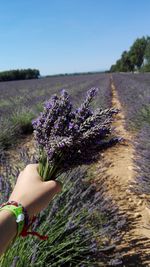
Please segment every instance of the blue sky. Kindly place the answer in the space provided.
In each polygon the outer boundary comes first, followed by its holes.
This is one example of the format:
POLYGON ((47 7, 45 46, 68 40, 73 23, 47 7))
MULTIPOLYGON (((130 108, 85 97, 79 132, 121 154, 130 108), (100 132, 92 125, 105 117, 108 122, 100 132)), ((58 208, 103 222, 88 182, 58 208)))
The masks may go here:
POLYGON ((0 7, 0 71, 4 70, 20 68, 38 68, 42 75, 48 74, 65 73, 88 71, 97 71, 107 69, 118 59, 123 51, 129 49, 135 39, 144 35, 150 35, 150 0, 54 0, 2 0, 0 7))

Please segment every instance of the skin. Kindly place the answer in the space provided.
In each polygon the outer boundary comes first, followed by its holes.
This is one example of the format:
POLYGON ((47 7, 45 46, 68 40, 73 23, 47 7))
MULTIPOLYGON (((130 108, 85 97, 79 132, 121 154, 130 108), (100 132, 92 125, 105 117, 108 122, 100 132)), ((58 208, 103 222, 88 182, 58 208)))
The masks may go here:
MULTIPOLYGON (((43 182, 41 177, 39 175, 37 170, 38 166, 37 164, 29 164, 19 175, 15 186, 13 191, 10 196, 9 201, 16 201, 22 204, 22 206, 26 208, 29 216, 31 219, 35 215, 37 215, 41 210, 45 209, 56 194, 61 192, 62 186, 60 182, 51 180, 49 181, 43 182)), ((5 251, 11 242, 17 234, 17 224, 15 220, 15 216, 9 211, 0 211, 0 255, 5 251)))

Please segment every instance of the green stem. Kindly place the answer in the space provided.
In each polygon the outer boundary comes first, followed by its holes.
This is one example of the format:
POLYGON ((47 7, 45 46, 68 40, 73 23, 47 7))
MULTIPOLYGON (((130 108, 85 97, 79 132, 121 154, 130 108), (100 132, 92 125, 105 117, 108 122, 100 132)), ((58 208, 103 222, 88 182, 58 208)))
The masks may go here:
POLYGON ((40 152, 39 169, 39 171, 38 169, 40 175, 43 179, 45 181, 51 180, 55 180, 56 178, 57 173, 61 162, 63 157, 63 154, 61 152, 59 153, 58 154, 54 164, 52 165, 49 164, 48 159, 46 156, 45 152, 42 149, 40 152))

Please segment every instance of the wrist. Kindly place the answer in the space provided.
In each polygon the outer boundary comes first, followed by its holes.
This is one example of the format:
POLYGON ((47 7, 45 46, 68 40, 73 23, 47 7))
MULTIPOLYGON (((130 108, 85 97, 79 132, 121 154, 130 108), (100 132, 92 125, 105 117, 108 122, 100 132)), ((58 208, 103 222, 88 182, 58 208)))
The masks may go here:
POLYGON ((10 228, 11 229, 14 237, 16 236, 17 232, 17 226, 16 219, 14 215, 11 211, 5 210, 1 210, 0 213, 0 224, 2 225, 6 223, 7 227, 8 226, 7 228, 8 232, 10 228))
POLYGON ((17 234, 17 224, 15 220, 15 216, 9 211, 5 210, 1 210, 0 213, 0 255, 2 255, 8 247, 10 243, 14 240, 17 234))

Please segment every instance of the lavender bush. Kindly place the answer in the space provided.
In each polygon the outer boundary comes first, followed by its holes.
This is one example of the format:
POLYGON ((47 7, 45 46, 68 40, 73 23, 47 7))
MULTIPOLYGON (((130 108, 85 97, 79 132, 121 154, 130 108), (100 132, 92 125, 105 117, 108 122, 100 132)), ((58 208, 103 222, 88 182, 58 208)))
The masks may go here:
POLYGON ((150 194, 150 124, 146 123, 144 125, 137 135, 135 139, 135 150, 136 148, 135 162, 137 174, 136 180, 134 184, 133 189, 136 193, 141 194, 150 194))
POLYGON ((93 111, 90 109, 90 105, 97 92, 95 87, 88 91, 87 96, 85 100, 77 110, 73 110, 68 94, 64 89, 60 96, 54 95, 51 98, 46 104, 43 111, 40 116, 35 120, 33 122, 34 133, 35 139, 39 148, 39 172, 43 180, 54 179, 62 173, 76 166, 90 162, 96 159, 98 152, 104 143, 108 139, 108 144, 112 144, 117 142, 118 140, 110 137, 111 129, 111 124, 114 114, 118 113, 118 110, 113 108, 104 110, 100 108, 93 111))
POLYGON ((113 79, 117 90, 119 94, 119 97, 123 106, 125 113, 126 124, 125 125, 128 130, 134 133, 134 141, 135 153, 134 158, 135 168, 137 172, 137 176, 133 188, 136 193, 141 194, 145 193, 146 194, 150 194, 150 151, 150 92, 150 73, 144 74, 114 74, 113 79))
POLYGON ((150 110, 149 112, 150 106, 150 75, 148 74, 114 74, 113 76, 113 80, 119 95, 119 98, 124 109, 124 110, 126 117, 126 126, 129 131, 131 130, 136 131, 134 130, 139 130, 142 128, 143 124, 144 123, 148 121, 150 116, 150 110))

